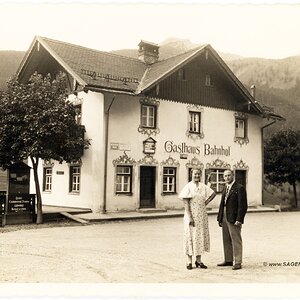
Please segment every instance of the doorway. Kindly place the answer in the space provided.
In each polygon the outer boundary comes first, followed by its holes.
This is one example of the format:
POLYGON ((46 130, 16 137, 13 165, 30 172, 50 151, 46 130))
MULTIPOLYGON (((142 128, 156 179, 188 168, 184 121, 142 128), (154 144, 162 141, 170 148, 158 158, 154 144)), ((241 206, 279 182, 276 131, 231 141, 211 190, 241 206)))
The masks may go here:
POLYGON ((150 166, 141 166, 140 169, 140 208, 155 208, 155 192, 156 172, 156 167, 150 166))
POLYGON ((245 190, 246 188, 246 170, 235 170, 235 181, 240 184, 244 186, 245 190))

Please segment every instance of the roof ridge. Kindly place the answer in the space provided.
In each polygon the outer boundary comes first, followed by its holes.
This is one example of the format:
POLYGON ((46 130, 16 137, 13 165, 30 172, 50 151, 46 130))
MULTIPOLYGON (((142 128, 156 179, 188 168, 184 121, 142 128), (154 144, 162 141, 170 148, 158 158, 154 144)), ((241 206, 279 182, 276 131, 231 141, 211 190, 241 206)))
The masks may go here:
POLYGON ((163 60, 160 60, 156 63, 163 62, 164 62, 170 59, 171 59, 175 58, 179 56, 186 55, 187 53, 197 51, 203 48, 204 48, 210 44, 203 44, 203 45, 195 47, 191 49, 189 49, 189 50, 175 55, 167 58, 163 60))
POLYGON ((62 44, 66 44, 71 46, 75 46, 76 47, 85 49, 99 53, 106 54, 111 56, 118 57, 133 61, 139 62, 143 64, 145 64, 137 58, 134 58, 126 56, 113 53, 105 51, 98 50, 96 49, 90 48, 83 46, 67 42, 65 42, 58 40, 53 39, 45 37, 39 36, 39 38, 40 38, 47 42, 47 40, 58 43, 62 44))

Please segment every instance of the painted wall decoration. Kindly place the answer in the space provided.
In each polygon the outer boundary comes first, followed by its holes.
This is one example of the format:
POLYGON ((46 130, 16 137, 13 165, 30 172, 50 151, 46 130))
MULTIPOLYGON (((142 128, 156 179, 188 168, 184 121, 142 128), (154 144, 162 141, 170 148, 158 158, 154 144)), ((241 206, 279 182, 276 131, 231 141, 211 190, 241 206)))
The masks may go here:
POLYGON ((125 151, 124 150, 124 154, 119 157, 118 158, 113 160, 113 165, 115 166, 119 164, 123 164, 134 165, 136 164, 136 162, 133 158, 129 157, 125 151))

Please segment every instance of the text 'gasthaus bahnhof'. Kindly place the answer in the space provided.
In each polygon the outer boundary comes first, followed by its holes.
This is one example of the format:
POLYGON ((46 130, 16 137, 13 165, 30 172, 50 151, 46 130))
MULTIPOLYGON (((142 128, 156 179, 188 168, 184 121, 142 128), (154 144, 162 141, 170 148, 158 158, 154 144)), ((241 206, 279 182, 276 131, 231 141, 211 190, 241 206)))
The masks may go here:
POLYGON ((164 145, 164 148, 166 152, 170 153, 172 152, 177 153, 188 154, 188 153, 200 155, 202 154, 206 156, 209 155, 230 156, 230 151, 231 147, 229 146, 225 147, 221 146, 217 147, 216 145, 212 145, 204 143, 203 148, 199 146, 192 146, 188 145, 184 142, 179 144, 176 144, 172 141, 166 141, 164 145))

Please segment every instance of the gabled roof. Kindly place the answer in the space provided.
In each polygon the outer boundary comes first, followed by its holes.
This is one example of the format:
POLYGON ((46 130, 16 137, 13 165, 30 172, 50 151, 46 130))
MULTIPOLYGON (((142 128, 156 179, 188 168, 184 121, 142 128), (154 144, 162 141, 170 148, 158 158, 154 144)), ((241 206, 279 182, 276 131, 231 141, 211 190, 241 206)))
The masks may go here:
POLYGON ((137 90, 137 93, 144 92, 150 88, 158 82, 162 80, 175 71, 183 65, 190 61, 191 59, 204 50, 206 46, 201 46, 188 51, 182 54, 172 57, 149 66, 146 71, 144 76, 141 81, 137 90))
MULTIPOLYGON (((198 47, 179 55, 148 65, 139 59, 131 58, 110 53, 91 49, 80 46, 43 37, 36 36, 33 41, 22 62, 17 72, 17 77, 22 77, 34 54, 35 49, 42 46, 56 62, 78 82, 78 84, 87 89, 95 88, 101 90, 107 90, 130 93, 134 95, 137 95, 145 92, 179 69, 206 50, 209 50, 216 62, 223 70, 225 75, 229 78, 252 105, 257 112, 264 116, 266 112, 251 95, 213 48, 209 45, 205 45, 198 47)), ((279 119, 283 117, 276 115, 279 119)), ((271 117, 275 118, 274 113, 271 117)))
POLYGON ((95 86, 101 88, 114 89, 135 92, 138 85, 147 67, 143 62, 139 60, 110 53, 91 49, 84 47, 63 42, 37 36, 28 51, 18 71, 17 75, 21 74, 22 68, 26 67, 26 63, 35 45, 38 43, 43 46, 46 50, 80 85, 87 86, 95 86), (106 77, 109 73, 110 78, 106 77))

